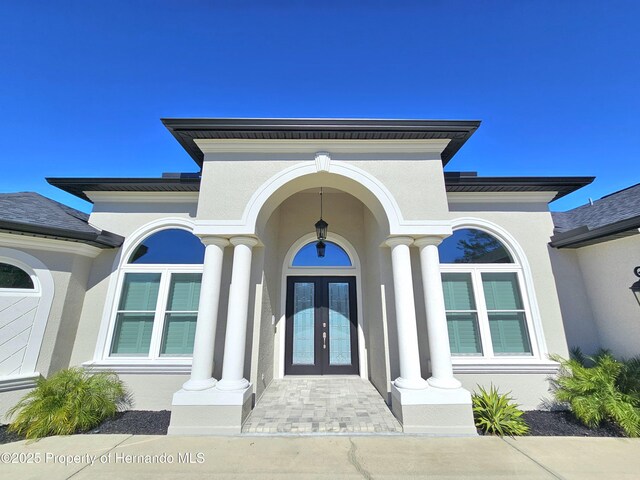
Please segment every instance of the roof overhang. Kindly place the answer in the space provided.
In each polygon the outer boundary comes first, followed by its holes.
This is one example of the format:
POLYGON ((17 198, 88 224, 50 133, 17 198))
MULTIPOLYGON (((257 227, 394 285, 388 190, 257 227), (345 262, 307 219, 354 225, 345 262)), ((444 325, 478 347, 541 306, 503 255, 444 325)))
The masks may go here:
POLYGON ((550 246, 557 248, 578 248, 636 235, 640 234, 640 215, 593 229, 586 226, 582 226, 565 232, 555 234, 551 238, 550 246))
MULTIPOLYGON (((446 191, 450 193, 454 192, 473 196, 466 199, 470 201, 487 201, 492 193, 508 194, 503 201, 532 201, 531 194, 540 193, 535 197, 548 201, 557 199, 591 183, 595 177, 479 177, 473 172, 445 172, 445 181, 446 191)), ((174 202, 194 201, 192 197, 184 197, 185 192, 199 192, 201 179, 198 174, 184 173, 182 174, 166 174, 160 178, 46 178, 48 183, 69 193, 92 203, 102 196, 95 192, 122 192, 122 201, 160 201, 160 195, 154 200, 153 193, 175 194, 174 202), (149 193, 147 197, 127 195, 126 191, 130 194, 138 192, 149 193)), ((163 201, 170 200, 162 196, 163 201)))
POLYGON ((312 140, 335 141, 342 140, 371 141, 446 140, 447 144, 441 154, 443 164, 447 163, 471 136, 480 125, 480 121, 424 120, 351 119, 255 119, 249 118, 235 119, 211 118, 177 119, 161 119, 166 127, 198 165, 202 166, 204 154, 196 142, 204 140, 312 140))
MULTIPOLYGON (((482 193, 507 192, 521 193, 528 192, 545 192, 556 193, 546 201, 554 201, 593 182, 596 177, 502 177, 478 176, 473 172, 445 172, 445 181, 447 192, 476 193, 473 197, 469 196, 469 200, 482 201, 479 197, 482 193)), ((504 197, 509 201, 518 200, 515 196, 504 197)))
POLYGON ((198 192, 200 185, 200 178, 199 174, 172 174, 158 178, 115 178, 111 177, 105 178, 46 178, 47 182, 52 185, 75 196, 92 203, 94 202, 85 192, 198 192))
POLYGON ((91 232, 80 232, 73 230, 48 226, 43 226, 11 221, 0 220, 0 231, 11 234, 26 235, 57 240, 82 243, 103 249, 119 247, 123 242, 125 238, 107 231, 96 230, 95 233, 91 232))

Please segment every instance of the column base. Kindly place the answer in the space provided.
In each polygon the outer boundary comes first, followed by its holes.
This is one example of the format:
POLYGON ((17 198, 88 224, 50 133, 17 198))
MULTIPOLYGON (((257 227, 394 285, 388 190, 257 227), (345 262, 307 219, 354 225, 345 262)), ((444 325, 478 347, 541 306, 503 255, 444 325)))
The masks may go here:
POLYGON ((456 389, 461 388, 462 384, 456 379, 452 377, 447 379, 441 379, 434 377, 430 377, 427 381, 429 385, 436 388, 445 389, 456 389))
POLYGON ((399 377, 392 383, 397 387, 406 390, 422 390, 428 388, 429 384, 422 378, 412 379, 408 379, 399 377))
POLYGON ((168 430, 168 435, 236 435, 241 433, 242 426, 251 411, 252 405, 252 392, 250 385, 246 389, 234 391, 221 391, 217 387, 199 391, 180 390, 174 394, 173 398, 170 424, 168 430))
POLYGON ((249 381, 243 378, 239 380, 227 380, 223 378, 217 383, 216 388, 223 391, 239 391, 248 388, 250 384, 249 381))
POLYGON ((471 394, 463 388, 453 389, 440 389, 431 387, 423 390, 408 390, 392 385, 391 390, 391 408, 393 413, 402 425, 404 433, 417 433, 448 436, 476 436, 477 432, 474 422, 471 401, 471 394))
POLYGON ((206 390, 212 388, 217 384, 217 380, 213 378, 211 378, 204 380, 195 380, 191 379, 184 383, 182 389, 188 391, 199 391, 206 390))

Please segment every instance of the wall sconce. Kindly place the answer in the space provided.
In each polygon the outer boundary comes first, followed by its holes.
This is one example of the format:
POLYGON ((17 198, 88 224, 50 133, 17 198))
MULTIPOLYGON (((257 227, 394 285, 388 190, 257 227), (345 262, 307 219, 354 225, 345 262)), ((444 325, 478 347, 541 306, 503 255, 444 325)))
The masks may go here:
MULTIPOLYGON (((640 280, 637 280, 630 288, 630 289, 634 295, 640 306, 640 280)), ((636 266, 634 270, 634 274, 639 278, 640 278, 640 266, 636 266)))

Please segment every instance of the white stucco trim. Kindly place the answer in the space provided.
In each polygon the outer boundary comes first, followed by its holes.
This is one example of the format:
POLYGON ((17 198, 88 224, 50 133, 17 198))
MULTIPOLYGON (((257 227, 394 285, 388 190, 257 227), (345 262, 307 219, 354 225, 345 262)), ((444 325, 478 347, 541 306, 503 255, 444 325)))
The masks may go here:
POLYGON ((0 393, 30 388, 35 388, 38 379, 42 378, 42 375, 38 372, 34 372, 32 373, 22 374, 7 376, 0 376, 0 393))
POLYGON ((447 192, 448 204, 471 203, 548 203, 556 197, 557 192, 447 192))
MULTIPOLYGON (((149 236, 163 230, 177 228, 193 232, 195 226, 193 221, 184 218, 174 217, 167 217, 144 224, 127 237, 115 257, 110 276, 102 319, 96 343, 93 362, 100 363, 109 357, 109 343, 112 333, 115 319, 114 308, 117 302, 124 272, 127 260, 140 243, 149 236)), ((121 364, 128 363, 135 364, 137 359, 126 360, 121 358, 117 359, 121 364)))
MULTIPOLYGON (((535 291, 532 272, 524 250, 510 233, 500 226, 487 220, 474 217, 459 217, 452 220, 453 230, 464 228, 475 228, 487 232, 500 240, 514 258, 523 276, 523 300, 530 313, 530 325, 534 328, 531 336, 533 355, 528 361, 533 362, 547 358, 548 351, 535 291)), ((502 358, 496 357, 495 363, 510 363, 509 357, 502 358)), ((455 372, 455 365, 461 363, 460 356, 452 358, 455 372)), ((498 270, 500 265, 494 265, 498 270)), ((473 363, 481 363, 481 360, 473 363)))
POLYGON ((479 362, 471 364, 453 364, 453 370, 455 374, 537 374, 556 375, 559 369, 559 364, 555 362, 533 361, 525 362, 503 362, 499 363, 485 362, 479 362))
POLYGON ((170 203, 174 204, 177 203, 181 204, 186 203, 198 203, 199 192, 142 192, 102 191, 100 192, 85 192, 85 194, 93 203, 170 203))
POLYGON ((123 361, 111 361, 107 359, 103 361, 95 362, 97 361, 86 362, 82 364, 83 367, 95 372, 114 372, 118 374, 190 374, 192 365, 190 357, 188 360, 181 363, 162 361, 158 360, 148 361, 136 361, 132 359, 123 361))
POLYGON ((0 291, 0 295, 13 295, 17 293, 25 295, 34 295, 40 297, 35 317, 31 329, 20 370, 20 374, 35 374, 37 362, 54 296, 55 290, 55 284, 49 268, 40 259, 21 251, 8 248, 0 247, 0 262, 14 265, 29 274, 34 284, 34 290, 14 290, 4 289, 0 291))
MULTIPOLYGON (((197 220, 194 234, 199 235, 255 235, 260 211, 272 195, 287 184, 301 177, 318 173, 318 166, 316 160, 312 160, 295 164, 277 173, 259 187, 250 198, 240 220, 197 220)), ((367 172, 347 162, 332 160, 328 166, 329 173, 341 176, 354 181, 366 188, 377 199, 385 213, 388 221, 391 235, 440 235, 447 236, 451 234, 451 226, 448 220, 440 220, 408 221, 403 218, 400 208, 390 191, 377 179, 367 172)))
POLYGON ((280 324, 284 326, 280 330, 279 339, 276 378, 283 378, 285 370, 286 307, 287 276, 293 275, 306 276, 356 276, 356 291, 358 334, 359 375, 363 379, 368 380, 368 373, 367 352, 364 333, 363 300, 362 287, 361 264, 356 250, 350 242, 340 235, 329 232, 327 241, 333 242, 340 246, 347 254, 351 260, 353 267, 295 267, 291 266, 293 259, 298 251, 307 243, 317 240, 315 232, 310 232, 294 242, 285 255, 282 272, 281 289, 281 315, 280 324))
POLYGON ((259 140, 233 139, 194 139, 196 144, 204 154, 212 155, 234 153, 273 153, 277 154, 284 153, 314 153, 320 151, 328 151, 334 153, 427 153, 441 154, 450 142, 450 139, 384 140, 351 140, 299 139, 291 140, 281 139, 259 140))
POLYGON ((68 241, 49 238, 35 237, 27 235, 4 233, 0 233, 0 245, 3 246, 17 248, 28 248, 53 252, 68 253, 76 255, 80 255, 94 258, 104 251, 100 248, 74 241, 68 241))

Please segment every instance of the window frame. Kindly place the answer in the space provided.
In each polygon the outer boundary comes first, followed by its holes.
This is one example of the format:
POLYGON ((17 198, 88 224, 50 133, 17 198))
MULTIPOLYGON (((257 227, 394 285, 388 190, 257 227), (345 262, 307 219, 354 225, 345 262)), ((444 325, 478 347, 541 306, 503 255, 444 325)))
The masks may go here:
POLYGON ((0 263, 9 265, 19 269, 28 275, 33 285, 33 288, 16 288, 0 287, 0 294, 7 295, 28 295, 30 294, 36 296, 40 295, 40 287, 37 275, 33 271, 32 269, 21 264, 21 262, 17 262, 14 260, 0 257, 0 263))
POLYGON ((118 279, 118 284, 115 295, 115 299, 111 313, 108 334, 105 345, 104 360, 120 363, 152 363, 191 364, 193 355, 166 355, 161 353, 163 336, 166 320, 167 307, 172 275, 183 273, 203 273, 203 264, 126 264, 121 267, 118 279), (112 354, 113 344, 122 293, 127 273, 161 273, 153 323, 148 355, 112 354))
POLYGON ((478 355, 457 355, 452 352, 451 357, 454 370, 458 369, 465 370, 465 367, 484 365, 489 367, 494 366, 521 366, 533 364, 540 364, 545 362, 545 347, 537 316, 537 306, 532 301, 531 295, 535 295, 532 289, 530 276, 524 273, 529 271, 520 249, 514 247, 515 242, 504 232, 496 226, 489 228, 484 224, 489 222, 480 221, 476 219, 459 219, 454 223, 453 230, 472 229, 479 230, 492 236, 503 245, 512 258, 513 263, 440 263, 440 273, 469 273, 471 277, 471 283, 477 311, 478 328, 482 353, 478 355), (482 280, 482 273, 515 273, 523 305, 525 320, 526 331, 532 354, 495 354, 492 343, 489 319, 489 313, 487 309, 482 280))

